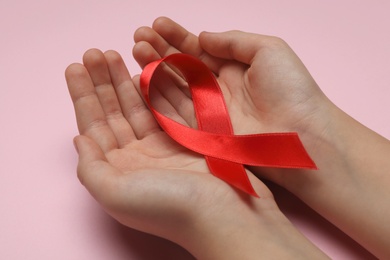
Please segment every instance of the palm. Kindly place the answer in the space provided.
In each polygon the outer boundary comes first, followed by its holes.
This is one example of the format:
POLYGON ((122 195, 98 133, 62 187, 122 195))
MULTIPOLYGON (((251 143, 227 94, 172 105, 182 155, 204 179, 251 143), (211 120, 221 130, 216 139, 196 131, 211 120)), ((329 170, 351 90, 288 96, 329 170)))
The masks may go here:
POLYGON ((136 171, 147 169, 179 169, 185 171, 190 171, 207 172, 207 167, 204 163, 201 157, 176 144, 176 143, 162 131, 157 131, 139 140, 135 140, 122 148, 109 151, 106 155, 107 159, 111 164, 125 173, 130 173, 136 171))
MULTIPOLYGON (((324 118, 328 113, 319 109, 328 107, 329 101, 319 88, 301 61, 285 42, 277 38, 237 32, 228 32, 222 36, 214 35, 213 37, 202 34, 198 37, 192 34, 176 23, 166 18, 160 18, 155 21, 152 28, 142 27, 135 33, 134 38, 137 43, 133 50, 133 54, 141 67, 152 61, 173 53, 182 52, 198 57, 213 71, 217 78, 225 98, 235 134, 261 133, 268 132, 297 132, 310 154, 314 155, 317 151, 318 143, 321 137, 307 134, 311 132, 325 134, 329 118, 324 118)), ((164 93, 181 116, 191 125, 194 120, 191 99, 183 94, 181 101, 177 102, 177 96, 170 98, 169 94, 164 93)), ((164 84, 175 84, 167 80, 164 84)))
MULTIPOLYGON (((111 215, 126 225, 148 232, 167 237, 160 229, 171 221, 179 220, 191 212, 205 212, 210 215, 214 210, 216 205, 223 204, 237 212, 242 205, 242 199, 237 191, 227 184, 211 175, 203 158, 177 144, 162 131, 140 97, 120 56, 112 51, 104 54, 96 50, 91 50, 84 55, 84 65, 79 64, 71 65, 66 73, 70 93, 74 104, 80 135, 75 142, 84 141, 80 151, 79 174, 80 179, 91 193, 106 209, 111 215)), ((272 198, 270 191, 258 180, 250 174, 254 187, 259 195, 265 198, 272 198)), ((162 109, 173 109, 165 104, 163 98, 156 105, 162 109)), ((183 120, 178 113, 174 114, 178 121, 183 120)))
POLYGON ((154 172, 158 170, 171 170, 193 173, 209 173, 206 163, 201 156, 192 152, 177 144, 162 131, 143 102, 135 88, 124 64, 119 55, 114 52, 104 54, 97 50, 91 50, 84 55, 84 65, 72 65, 67 73, 68 87, 74 103, 77 120, 80 133, 92 139, 99 147, 108 163, 123 175, 133 175, 137 172, 154 172))
POLYGON ((219 68, 218 75, 218 80, 223 91, 235 129, 237 134, 283 131, 296 131, 304 128, 305 126, 297 125, 298 122, 303 124, 305 120, 316 107, 315 103, 310 101, 316 89, 306 87, 316 84, 311 77, 305 77, 301 71, 305 70, 304 66, 297 62, 298 58, 291 53, 284 52, 285 45, 277 50, 264 50, 257 53, 257 57, 250 67, 246 66, 239 62, 229 62, 224 64, 219 68), (303 91, 306 89, 311 89, 311 91, 303 91), (297 64, 302 66, 297 68, 297 64))

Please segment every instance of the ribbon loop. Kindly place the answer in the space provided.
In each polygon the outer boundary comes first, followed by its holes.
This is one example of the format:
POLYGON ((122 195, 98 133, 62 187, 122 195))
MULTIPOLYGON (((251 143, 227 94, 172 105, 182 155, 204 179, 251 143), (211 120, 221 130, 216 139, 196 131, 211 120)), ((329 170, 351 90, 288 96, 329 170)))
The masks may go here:
POLYGON ((258 197, 250 182, 243 165, 247 165, 286 168, 301 168, 316 169, 316 165, 308 155, 299 138, 297 133, 276 133, 245 135, 234 135, 230 119, 221 90, 213 74, 203 62, 189 55, 177 53, 148 64, 142 72, 140 80, 141 90, 145 100, 154 116, 161 127, 170 137, 183 146, 204 156, 211 172, 216 176, 239 189, 254 196, 258 197), (190 88, 199 129, 193 129, 180 124, 158 112, 153 106, 149 97, 150 83, 157 67, 164 62, 173 65, 182 73, 190 88))

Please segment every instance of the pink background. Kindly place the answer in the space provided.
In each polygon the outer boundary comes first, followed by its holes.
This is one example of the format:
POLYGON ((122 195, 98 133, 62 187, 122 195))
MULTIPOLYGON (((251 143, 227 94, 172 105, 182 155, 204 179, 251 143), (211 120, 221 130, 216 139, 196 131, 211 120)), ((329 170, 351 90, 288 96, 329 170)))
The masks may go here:
MULTIPOLYGON (((75 172, 77 158, 71 140, 77 133, 73 110, 64 79, 64 71, 67 65, 73 62, 79 62, 84 51, 92 47, 117 50, 124 56, 132 74, 141 72, 131 57, 132 34, 139 26, 150 25, 155 18, 162 15, 169 16, 195 33, 202 30, 217 31, 236 29, 279 36, 285 39, 303 60, 325 93, 339 106, 358 120, 390 139, 390 121, 388 117, 390 90, 390 2, 386 0, 368 1, 337 1, 287 0, 271 1, 257 0, 215 1, 155 0, 123 1, 71 0, 67 1, 43 0, 28 1, 14 0, 1 0, 0 5, 0 121, 0 259, 193 259, 186 251, 168 241, 122 227, 106 215, 78 182, 75 172)), ((280 188, 272 186, 283 210, 302 232, 334 259, 369 259, 373 257, 337 229, 280 188)))

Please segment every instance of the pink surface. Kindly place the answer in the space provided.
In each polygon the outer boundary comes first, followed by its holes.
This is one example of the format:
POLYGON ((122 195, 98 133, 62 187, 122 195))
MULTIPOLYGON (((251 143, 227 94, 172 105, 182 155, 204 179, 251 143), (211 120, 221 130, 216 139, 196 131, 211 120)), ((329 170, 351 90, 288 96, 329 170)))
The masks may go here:
MULTIPOLYGON (((155 18, 161 15, 169 16, 195 33, 202 30, 215 31, 235 29, 280 36, 286 40, 303 60, 325 93, 339 106, 358 120, 390 139, 390 122, 388 118, 390 89, 390 15, 390 1, 312 1, 306 0, 286 1, 164 1, 99 1, 85 0, 55 1, 51 0, 21 1, 0 1, 0 46, 2 51, 0 61, 0 117, 1 121, 0 136, 0 259, 193 259, 186 251, 168 241, 122 227, 107 216, 78 182, 75 174, 76 158, 71 139, 77 133, 73 110, 64 79, 64 70, 68 64, 81 60, 81 56, 87 48, 116 49, 123 55, 133 74, 141 72, 131 57, 132 35, 136 28, 143 25, 150 25, 155 18)), ((277 187, 272 186, 283 210, 302 232, 334 259, 371 259, 371 255, 337 229, 286 192, 277 187)))

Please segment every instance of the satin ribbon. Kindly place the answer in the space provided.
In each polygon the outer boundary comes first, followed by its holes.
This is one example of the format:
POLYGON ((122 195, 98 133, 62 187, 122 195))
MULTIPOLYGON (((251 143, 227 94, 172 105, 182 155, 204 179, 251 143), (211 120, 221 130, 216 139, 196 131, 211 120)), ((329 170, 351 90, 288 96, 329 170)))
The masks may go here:
POLYGON ((246 135, 234 135, 230 119, 221 90, 213 74, 203 62, 189 55, 177 53, 150 63, 144 68, 140 78, 140 87, 145 100, 155 118, 161 127, 170 137, 183 146, 197 153, 204 155, 210 170, 214 175, 248 194, 258 197, 250 182, 247 174, 243 165, 285 168, 299 168, 316 169, 316 165, 308 155, 299 138, 297 133, 273 133, 246 135), (198 130, 180 124, 158 112, 153 106, 149 96, 150 85, 154 72, 162 62, 172 65, 182 73, 190 88, 198 125, 198 130))

